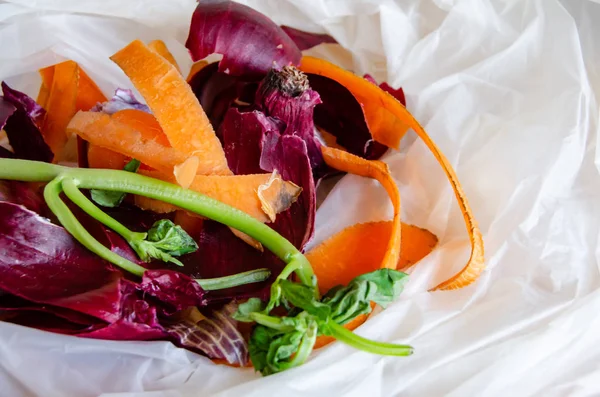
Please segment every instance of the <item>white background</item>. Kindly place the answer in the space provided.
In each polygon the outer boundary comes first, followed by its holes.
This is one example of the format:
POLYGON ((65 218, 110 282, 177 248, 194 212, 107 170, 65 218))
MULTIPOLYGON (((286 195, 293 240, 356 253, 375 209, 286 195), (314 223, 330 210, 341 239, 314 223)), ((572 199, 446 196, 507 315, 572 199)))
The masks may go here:
MULTIPOLYGON (((337 343, 318 351, 303 367, 264 379, 248 370, 223 367, 164 342, 138 343, 97 341, 54 335, 0 322, 0 396, 262 396, 271 395, 294 396, 600 396, 600 271, 598 263, 598 241, 600 226, 600 188, 596 154, 600 55, 600 4, 584 1, 415 0, 411 1, 339 0, 247 0, 253 6, 282 24, 332 34, 350 53, 320 47, 315 51, 361 73, 368 72, 406 90, 408 106, 454 165, 482 229, 486 245, 487 270, 475 285, 456 292, 425 292, 460 268, 468 256, 468 240, 461 216, 450 189, 434 159, 412 133, 403 140, 401 149, 386 156, 403 195, 403 219, 434 231, 441 239, 438 249, 412 271, 411 282, 400 300, 359 328, 358 333, 378 340, 412 344, 417 352, 410 358, 381 357, 359 352, 337 343)), ((36 69, 70 57, 79 62, 109 95, 117 86, 130 87, 126 78, 107 57, 134 39, 164 39, 186 73, 191 63, 184 46, 195 1, 123 0, 16 0, 0 4, 0 78, 35 97, 39 86, 36 69)), ((387 195, 374 182, 348 176, 339 183, 318 212, 316 242, 357 221, 385 219, 391 215, 387 195)))

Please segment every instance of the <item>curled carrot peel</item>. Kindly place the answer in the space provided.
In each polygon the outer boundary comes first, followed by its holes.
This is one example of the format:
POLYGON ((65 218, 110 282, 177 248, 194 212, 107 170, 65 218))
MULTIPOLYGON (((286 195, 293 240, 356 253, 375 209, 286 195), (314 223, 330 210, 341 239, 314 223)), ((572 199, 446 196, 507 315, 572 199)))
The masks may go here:
POLYGON ((174 57, 166 45, 162 40, 152 40, 148 45, 148 47, 160 55, 164 58, 171 64, 180 72, 180 70, 174 57))
POLYGON ((394 210, 392 225, 392 229, 385 254, 380 267, 385 268, 395 269, 400 257, 401 231, 400 208, 400 195, 397 187, 393 179, 390 174, 388 166, 384 162, 375 160, 367 160, 344 151, 338 149, 322 146, 322 153, 326 164, 335 169, 365 177, 376 179, 385 189, 389 196, 392 202, 394 210))
POLYGON ((471 254, 467 263, 459 273, 433 288, 433 290, 448 290, 461 288, 470 284, 477 279, 485 267, 483 237, 466 198, 465 194, 451 165, 423 128, 404 106, 392 96, 367 80, 324 60, 312 57, 304 56, 301 62, 300 68, 303 72, 318 74, 332 79, 347 87, 364 108, 365 116, 373 137, 377 141, 390 147, 397 148, 404 133, 410 128, 422 139, 442 167, 453 189, 466 224, 471 246, 471 254))
MULTIPOLYGON (((380 268, 387 249, 392 231, 393 221, 380 221, 356 224, 346 228, 334 235, 306 253, 307 258, 311 264, 319 283, 319 289, 324 294, 330 289, 338 285, 347 285, 353 278, 380 268)), ((401 223, 402 243, 400 247, 400 257, 395 267, 398 270, 403 270, 413 265, 430 253, 437 244, 438 240, 434 234, 427 230, 410 224, 401 223)))
POLYGON ((173 148, 186 155, 199 158, 197 172, 206 175, 212 174, 231 175, 223 149, 209 121, 198 100, 185 80, 174 66, 139 40, 135 40, 110 58, 122 69, 145 99, 173 148))

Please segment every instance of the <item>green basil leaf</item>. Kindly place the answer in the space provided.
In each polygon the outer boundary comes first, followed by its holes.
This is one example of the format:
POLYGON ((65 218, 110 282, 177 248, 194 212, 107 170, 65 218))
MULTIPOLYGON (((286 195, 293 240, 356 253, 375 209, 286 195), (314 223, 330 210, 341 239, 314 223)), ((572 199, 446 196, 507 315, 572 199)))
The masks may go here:
POLYGON ((400 295, 403 290, 404 286, 408 280, 408 275, 400 271, 389 269, 380 269, 375 271, 358 276, 352 281, 353 283, 368 282, 375 284, 376 289, 370 289, 368 296, 370 300, 375 302, 385 308, 388 304, 392 302, 400 295))
POLYGON ((262 325, 255 326, 249 342, 249 350, 250 358, 256 370, 260 372, 264 375, 268 375, 283 371, 296 366, 300 365, 305 362, 313 348, 317 335, 317 323, 313 317, 304 312, 300 316, 293 318, 284 316, 285 322, 294 323, 295 328, 286 332, 279 331, 262 325))
POLYGON ((256 312, 260 312, 264 310, 266 306, 262 300, 258 298, 250 298, 246 302, 239 304, 236 312, 232 316, 235 320, 243 322, 251 322, 255 321, 250 317, 250 314, 256 312))
MULTIPOLYGON (((92 189, 91 192, 91 197, 93 201, 102 206, 112 208, 117 207, 121 204, 127 194, 125 193, 114 191, 109 191, 92 189)), ((125 171, 136 173, 139 169, 141 162, 135 159, 133 159, 125 165, 124 168, 125 171)))
POLYGON ((315 287, 310 287, 303 284, 296 283, 286 280, 281 280, 279 283, 281 288, 282 294, 285 300, 286 300, 294 306, 300 308, 324 321, 330 316, 331 310, 329 306, 320 302, 315 299, 315 287))
POLYGON ((194 251, 198 249, 198 245, 181 227, 166 219, 163 219, 156 222, 148 232, 145 240, 135 240, 129 242, 131 246, 137 253, 141 260, 148 262, 155 258, 165 262, 171 262, 180 266, 184 266, 181 262, 173 257, 183 255, 194 251))
POLYGON ((194 239, 190 236, 178 225, 167 219, 163 219, 156 222, 148 232, 147 241, 152 242, 155 247, 162 251, 174 256, 180 256, 197 250, 198 246, 194 239))
POLYGON ((399 296, 408 278, 407 274, 391 269, 381 269, 359 276, 354 279, 345 287, 338 286, 332 289, 323 297, 322 302, 330 307, 332 320, 341 325, 345 324, 361 314, 367 314, 371 312, 370 301, 374 302, 385 307, 399 296))

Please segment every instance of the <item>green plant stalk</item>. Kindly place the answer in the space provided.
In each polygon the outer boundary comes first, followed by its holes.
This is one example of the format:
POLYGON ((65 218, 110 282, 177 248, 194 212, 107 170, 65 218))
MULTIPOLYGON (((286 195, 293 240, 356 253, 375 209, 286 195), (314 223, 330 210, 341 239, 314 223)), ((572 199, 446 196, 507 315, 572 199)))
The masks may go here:
POLYGON ((255 321, 256 323, 267 327, 273 329, 283 332, 289 332, 295 329, 293 325, 283 324, 282 318, 255 312, 250 314, 251 319, 255 321))
MULTIPOLYGON (((70 186, 69 189, 74 188, 85 200, 89 201, 68 178, 63 180, 59 177, 47 184, 44 190, 44 197, 51 211, 56 215, 60 222, 70 234, 89 250, 106 260, 137 276, 142 277, 146 269, 139 265, 124 258, 105 247, 94 238, 81 224, 59 196, 65 186, 70 186)), ((266 269, 257 269, 233 275, 215 278, 194 280, 205 290, 218 290, 266 280, 270 275, 270 271, 266 269)), ((116 227, 134 234, 145 234, 132 232, 113 218, 104 213, 96 207, 105 217, 100 217, 105 225, 109 226, 112 222, 105 223, 106 218, 111 219, 116 227)), ((72 197, 64 191, 68 198, 72 197)), ((89 203, 95 207, 93 203, 89 203)))
POLYGON ((329 321, 327 325, 328 334, 338 340, 356 349, 379 355, 402 356, 408 356, 412 354, 414 349, 408 345, 399 345, 373 341, 362 337, 349 330, 333 321, 329 321))
MULTIPOLYGON (((166 202, 224 224, 240 231, 256 239, 287 264, 295 261, 298 267, 295 272, 302 283, 313 286, 314 273, 306 257, 291 243, 268 226, 241 211, 202 194, 162 181, 141 175, 119 170, 89 169, 72 168, 36 161, 9 159, 0 159, 0 179, 7 179, 34 182, 49 182, 56 178, 65 179, 70 177, 77 188, 96 189, 122 192, 139 195, 166 202)), ((58 191, 56 198, 60 192, 60 186, 61 182, 57 182, 58 191)), ((63 213, 66 207, 63 202, 64 207, 58 211, 63 213)))
POLYGON ((314 346, 316 342, 318 327, 316 322, 312 322, 309 326, 306 332, 302 338, 300 345, 296 353, 293 358, 289 362, 281 363, 281 367, 285 370, 296 367, 304 363, 308 358, 313 350, 314 346))
POLYGON ((50 209, 57 217, 59 221, 70 234, 84 246, 102 258, 141 278, 146 269, 141 266, 126 259, 106 248, 91 235, 81 224, 60 197, 62 190, 62 182, 61 178, 56 178, 46 185, 44 192, 44 197, 47 204, 50 209))
POLYGON ((147 233, 140 233, 132 231, 110 216, 103 211, 84 195, 78 188, 72 178, 64 178, 62 181, 62 187, 66 196, 74 203, 95 219, 122 236, 129 243, 138 240, 145 240, 147 233))
POLYGON ((218 290, 253 283, 263 281, 269 277, 271 273, 268 269, 263 268, 261 269, 257 269, 222 277, 205 279, 195 279, 205 291, 218 290))

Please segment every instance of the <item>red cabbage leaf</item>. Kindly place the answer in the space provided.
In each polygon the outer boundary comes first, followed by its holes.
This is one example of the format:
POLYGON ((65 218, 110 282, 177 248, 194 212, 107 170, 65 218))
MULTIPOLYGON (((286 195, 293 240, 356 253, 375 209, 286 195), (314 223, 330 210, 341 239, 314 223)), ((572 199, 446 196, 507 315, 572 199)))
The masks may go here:
POLYGON ((202 352, 214 359, 222 359, 231 364, 238 364, 242 366, 246 365, 248 361, 248 346, 243 336, 237 328, 237 322, 231 317, 237 310, 237 303, 231 302, 222 307, 212 311, 207 316, 202 318, 198 322, 194 319, 187 319, 165 326, 166 330, 171 337, 174 338, 177 344, 192 350, 197 350, 202 352))
POLYGON ((149 270, 144 273, 139 289, 145 293, 150 295, 158 299, 164 304, 172 306, 174 310, 178 311, 191 306, 206 306, 208 301, 204 298, 205 292, 198 283, 188 276, 175 271, 165 270, 149 270))
POLYGON ((137 100, 132 90, 117 88, 111 99, 103 103, 99 103, 91 109, 91 111, 102 112, 109 114, 113 114, 121 110, 132 109, 140 110, 151 114, 150 108, 137 100))
POLYGON ((301 57, 301 52, 293 41, 283 30, 267 17, 247 6, 229 0, 204 0, 199 2, 193 14, 186 45, 194 62, 214 53, 222 54, 223 58, 219 64, 219 71, 234 75, 257 76, 262 77, 272 68, 299 64, 301 57))

